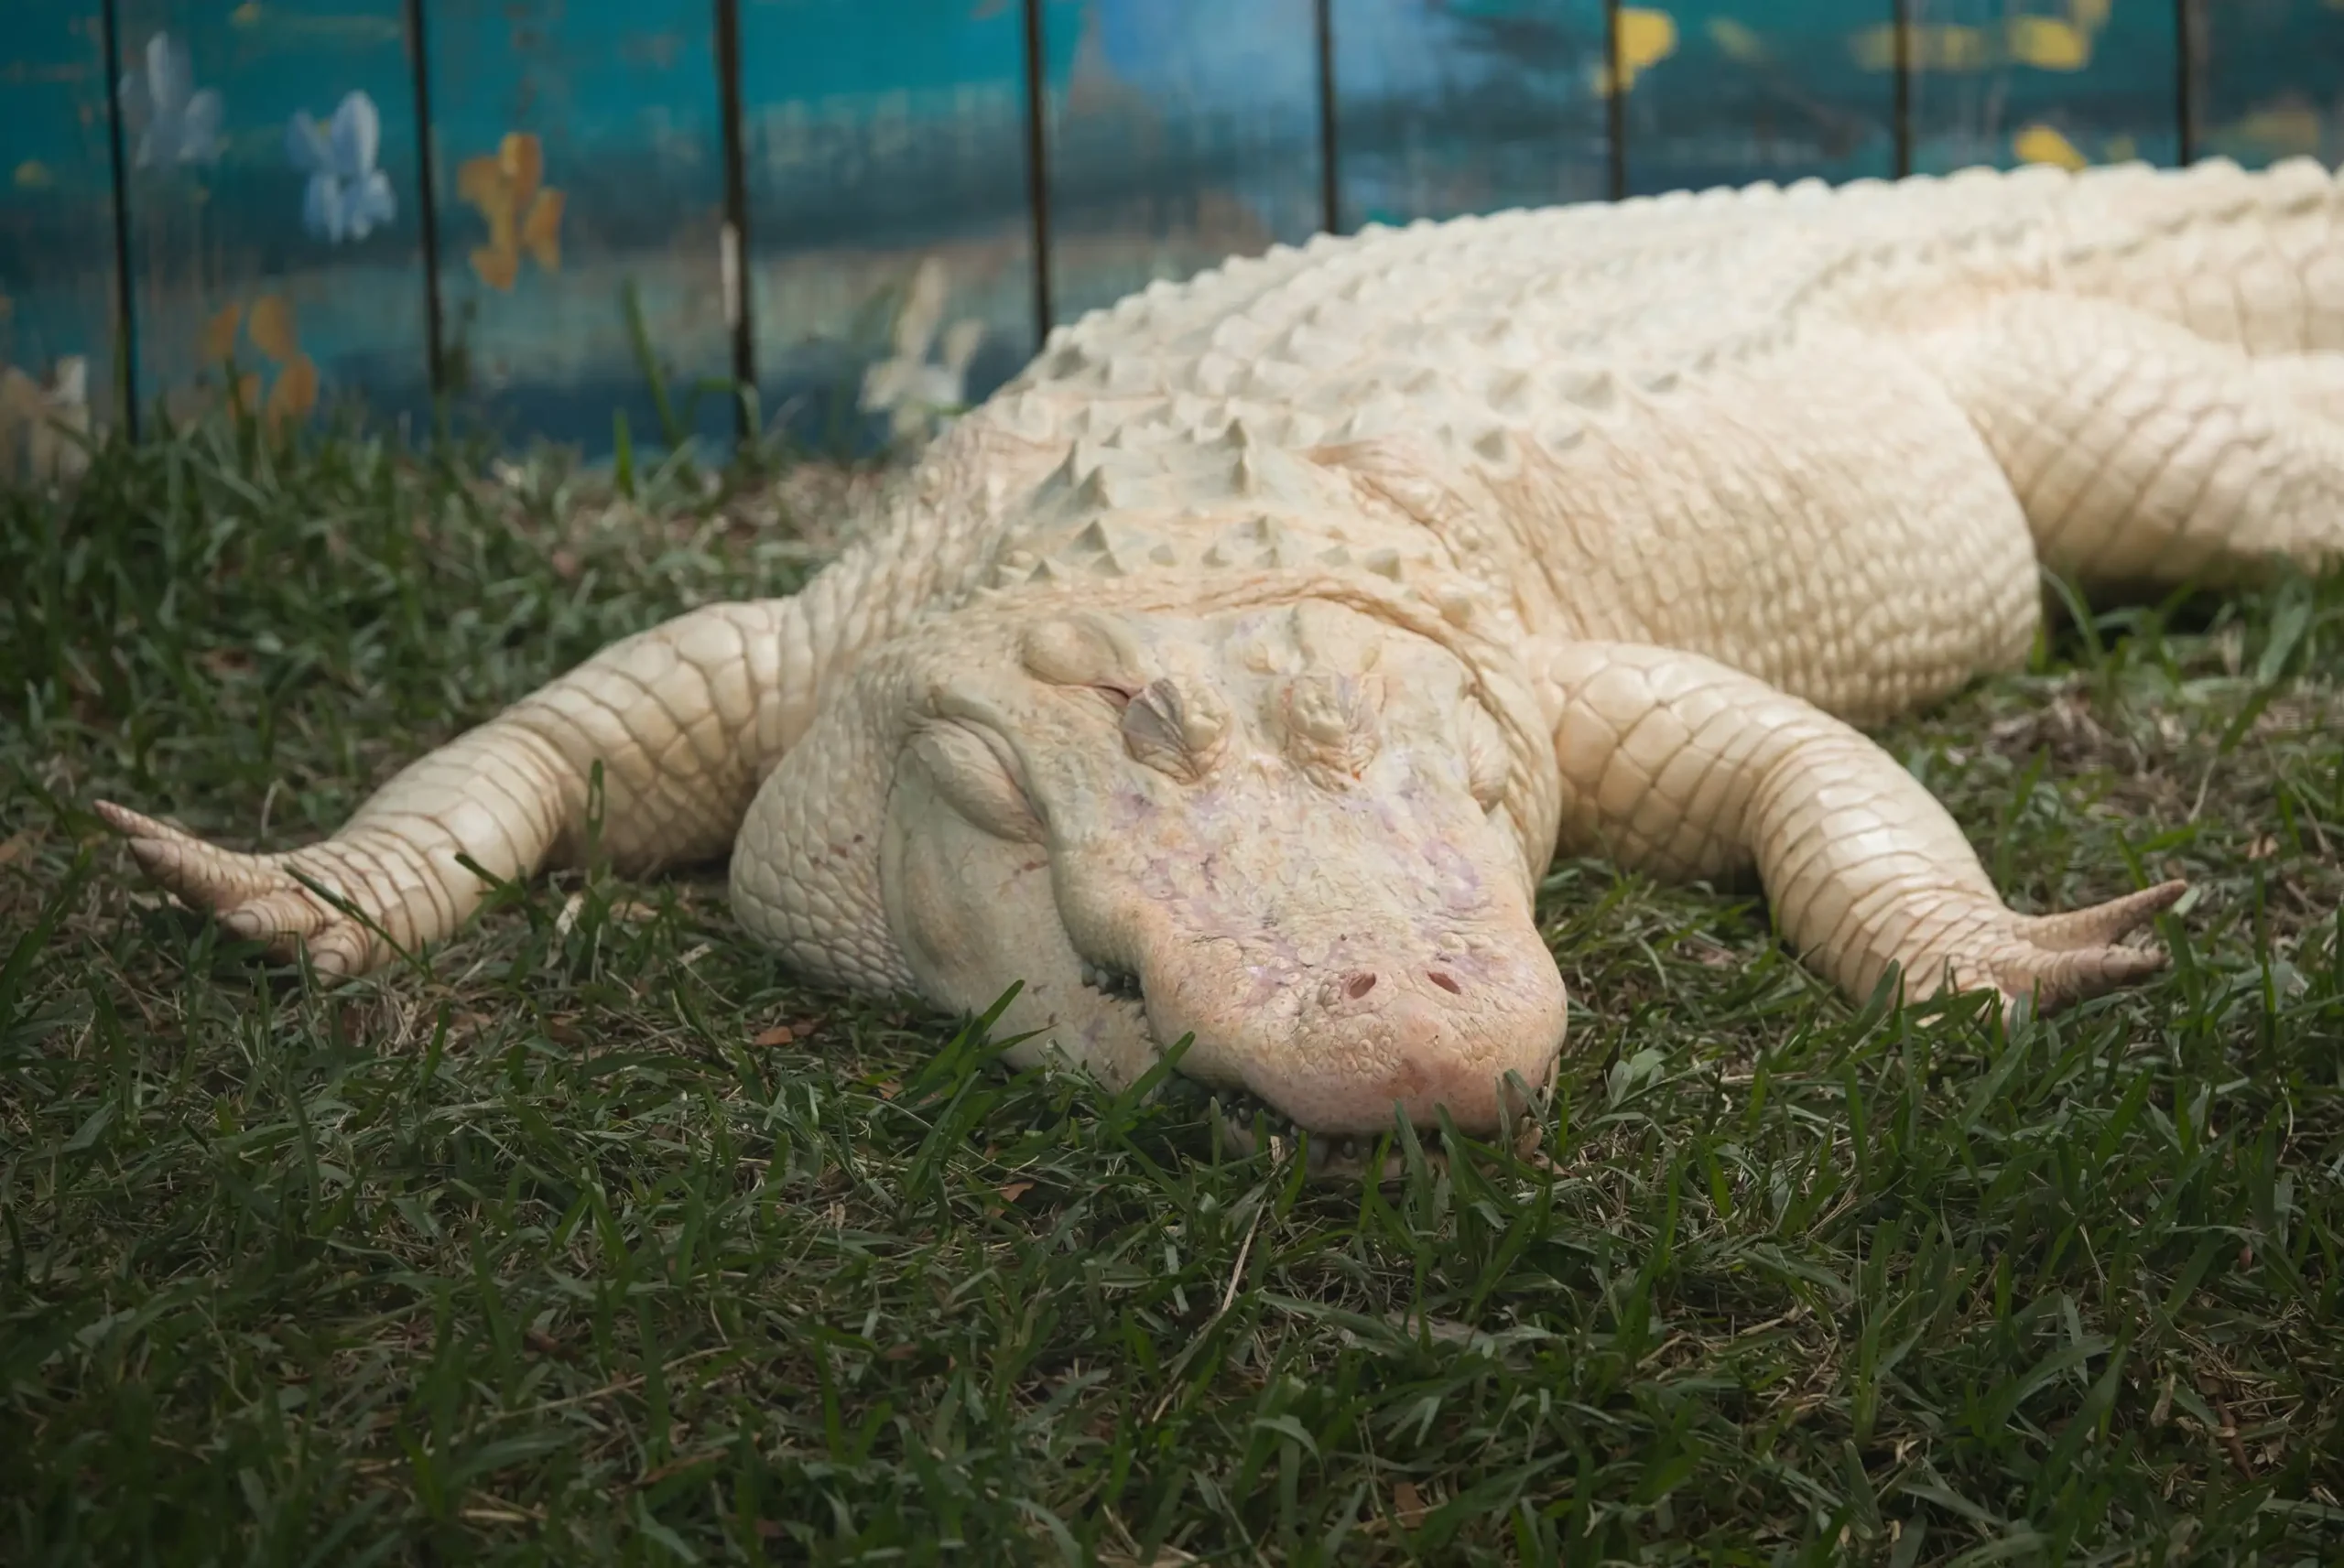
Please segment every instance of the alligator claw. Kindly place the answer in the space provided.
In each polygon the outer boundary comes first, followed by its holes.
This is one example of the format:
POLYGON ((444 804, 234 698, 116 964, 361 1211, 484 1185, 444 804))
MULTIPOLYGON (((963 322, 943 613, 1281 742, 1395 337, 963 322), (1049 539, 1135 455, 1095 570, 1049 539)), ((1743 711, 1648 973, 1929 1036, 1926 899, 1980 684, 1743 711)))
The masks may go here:
POLYGON ((189 907, 209 914, 233 936, 263 943, 271 957, 288 962, 306 947, 313 969, 325 978, 345 978, 371 968, 381 939, 373 932, 305 885, 296 871, 343 898, 342 879, 320 846, 285 854, 254 855, 225 849, 175 827, 107 801, 94 803, 95 812, 127 845, 146 877, 189 907))
POLYGON ((2147 979, 2165 969, 2171 960, 2162 948, 2128 946, 2123 941, 2177 903, 2189 888, 2186 881, 2175 880, 2081 910, 2026 917, 2002 909, 1971 929, 1947 963, 1951 989, 1991 989, 2001 993, 2006 1021, 2053 1011, 2147 979))

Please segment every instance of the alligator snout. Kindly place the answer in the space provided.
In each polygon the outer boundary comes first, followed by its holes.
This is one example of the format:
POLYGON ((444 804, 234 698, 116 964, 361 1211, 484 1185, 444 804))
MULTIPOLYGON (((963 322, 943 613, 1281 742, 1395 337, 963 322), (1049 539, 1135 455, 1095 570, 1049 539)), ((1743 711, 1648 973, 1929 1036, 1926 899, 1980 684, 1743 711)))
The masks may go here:
MULTIPOLYGON (((1331 1011, 1342 1009, 1346 1004, 1363 1002, 1382 981, 1382 976, 1374 968, 1362 968, 1331 981, 1322 992, 1322 1003, 1331 1011)), ((1421 979, 1451 996, 1462 997, 1465 988, 1452 972, 1437 965, 1425 968, 1421 979)))
POLYGON ((1290 974, 1269 981, 1255 968, 1250 987, 1232 976, 1195 974, 1148 994, 1162 1039, 1167 1029, 1196 1033, 1189 1066, 1212 1080, 1238 1083, 1281 1116, 1318 1134, 1373 1135, 1392 1128, 1395 1109, 1417 1128, 1437 1128, 1443 1111, 1461 1132, 1483 1137, 1507 1130, 1530 1107, 1507 1080, 1512 1074, 1535 1096, 1550 1083, 1566 1034, 1566 997, 1559 973, 1534 930, 1519 941, 1482 943, 1469 963, 1443 959, 1333 964, 1318 974, 1290 974))
POLYGON ((1482 977, 1440 963, 1357 968, 1322 987, 1317 1006, 1304 1010, 1289 1069, 1255 1089, 1302 1125, 1335 1132, 1370 1132, 1390 1128, 1395 1108, 1418 1128, 1437 1127, 1442 1109, 1462 1132, 1491 1135, 1506 1128, 1526 1108, 1503 1082, 1510 1072, 1535 1091, 1548 1082, 1563 1044, 1566 1012, 1560 977, 1542 949, 1536 964, 1509 965, 1482 977))

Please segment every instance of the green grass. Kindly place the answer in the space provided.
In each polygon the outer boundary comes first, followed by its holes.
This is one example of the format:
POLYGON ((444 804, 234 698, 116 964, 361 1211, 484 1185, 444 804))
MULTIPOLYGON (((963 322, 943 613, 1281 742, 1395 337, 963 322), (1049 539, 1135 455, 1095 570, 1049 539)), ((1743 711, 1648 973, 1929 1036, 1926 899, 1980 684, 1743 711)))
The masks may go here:
POLYGON ((803 990, 731 925, 718 875, 643 884, 572 875, 514 892, 420 966, 320 992, 143 889, 86 808, 110 795, 240 844, 281 847, 329 830, 394 766, 622 633, 707 598, 793 588, 810 553, 761 500, 656 473, 630 506, 537 463, 480 486, 356 441, 280 462, 211 430, 105 456, 70 503, 0 496, 0 1558, 11 1563, 895 1562, 2295 1563, 2344 1557, 2344 583, 2295 581, 2175 621, 2117 614, 1886 741, 1951 802, 2022 908, 2083 902, 2177 871, 2198 881, 2164 982, 2005 1035, 1966 1007, 1905 1013, 1845 1006, 1782 956, 1754 901, 1557 864, 1542 908, 1577 1005, 1551 1177, 1471 1164, 1386 1191, 1308 1189, 1265 1161, 1218 1161, 1203 1112, 999 1071, 950 1019, 803 990))

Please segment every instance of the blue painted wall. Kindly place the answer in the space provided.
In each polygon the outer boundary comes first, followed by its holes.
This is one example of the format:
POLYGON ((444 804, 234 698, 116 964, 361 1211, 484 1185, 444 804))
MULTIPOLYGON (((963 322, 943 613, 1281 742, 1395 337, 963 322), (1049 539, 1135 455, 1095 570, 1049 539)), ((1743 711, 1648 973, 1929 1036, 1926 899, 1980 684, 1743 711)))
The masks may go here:
POLYGON ((0 51, 0 359, 45 382, 79 359, 99 411, 185 414, 233 395, 289 427, 348 407, 374 419, 425 418, 436 381, 452 410, 516 440, 539 435, 607 451, 619 415, 638 444, 732 432, 729 381, 745 348, 764 418, 822 440, 917 430, 931 407, 983 395, 1030 355, 1039 330, 1140 286, 1321 228, 1408 218, 1676 187, 2046 159, 2344 157, 2344 6, 2320 0, 1913 0, 1902 103, 1891 0, 1328 0, 1334 102, 1324 107, 1314 0, 14 0, 0 51), (729 205, 722 27, 736 37, 740 209, 729 205), (1029 125, 1028 9, 1043 69, 1039 126, 1029 125), (1605 42, 1617 36, 1623 84, 1615 149, 1605 42), (1028 146, 1044 151, 1037 223, 1028 146), (643 369, 646 350, 668 396, 663 410, 643 369))

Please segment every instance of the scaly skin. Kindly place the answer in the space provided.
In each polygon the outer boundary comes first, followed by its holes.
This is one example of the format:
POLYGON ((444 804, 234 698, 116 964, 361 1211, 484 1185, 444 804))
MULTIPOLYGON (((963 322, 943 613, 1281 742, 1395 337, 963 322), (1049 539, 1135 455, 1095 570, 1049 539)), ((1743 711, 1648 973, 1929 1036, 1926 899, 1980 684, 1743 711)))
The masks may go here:
POLYGON ((618 644, 393 779, 333 838, 281 855, 242 856, 105 805, 148 872, 235 930, 349 975, 453 930, 480 896, 458 853, 511 878, 578 853, 592 764, 605 769, 607 850, 625 871, 719 854, 729 841, 738 914, 811 977, 976 1010, 1024 981, 1004 1025, 1121 1085, 1188 1034, 1181 1069, 1337 1141, 1408 1119, 1498 1131, 1550 1080, 1565 1039, 1563 987, 1531 921, 1533 890, 1558 844, 1677 877, 1755 870, 1795 949, 1858 996, 1897 967, 1907 996, 1980 987, 2049 1008, 2140 979, 2164 958, 2122 942, 2182 892, 2169 882, 2072 914, 2010 911, 1945 810, 1856 728, 1910 711, 2024 655, 2039 627, 2038 563, 2093 585, 2160 584, 2344 556, 2344 199, 2326 171, 2302 160, 2252 177, 2227 164, 1751 190, 1523 213, 1318 241, 1149 291, 1057 331, 1033 366, 933 447, 880 527, 794 600, 705 608, 618 644))

